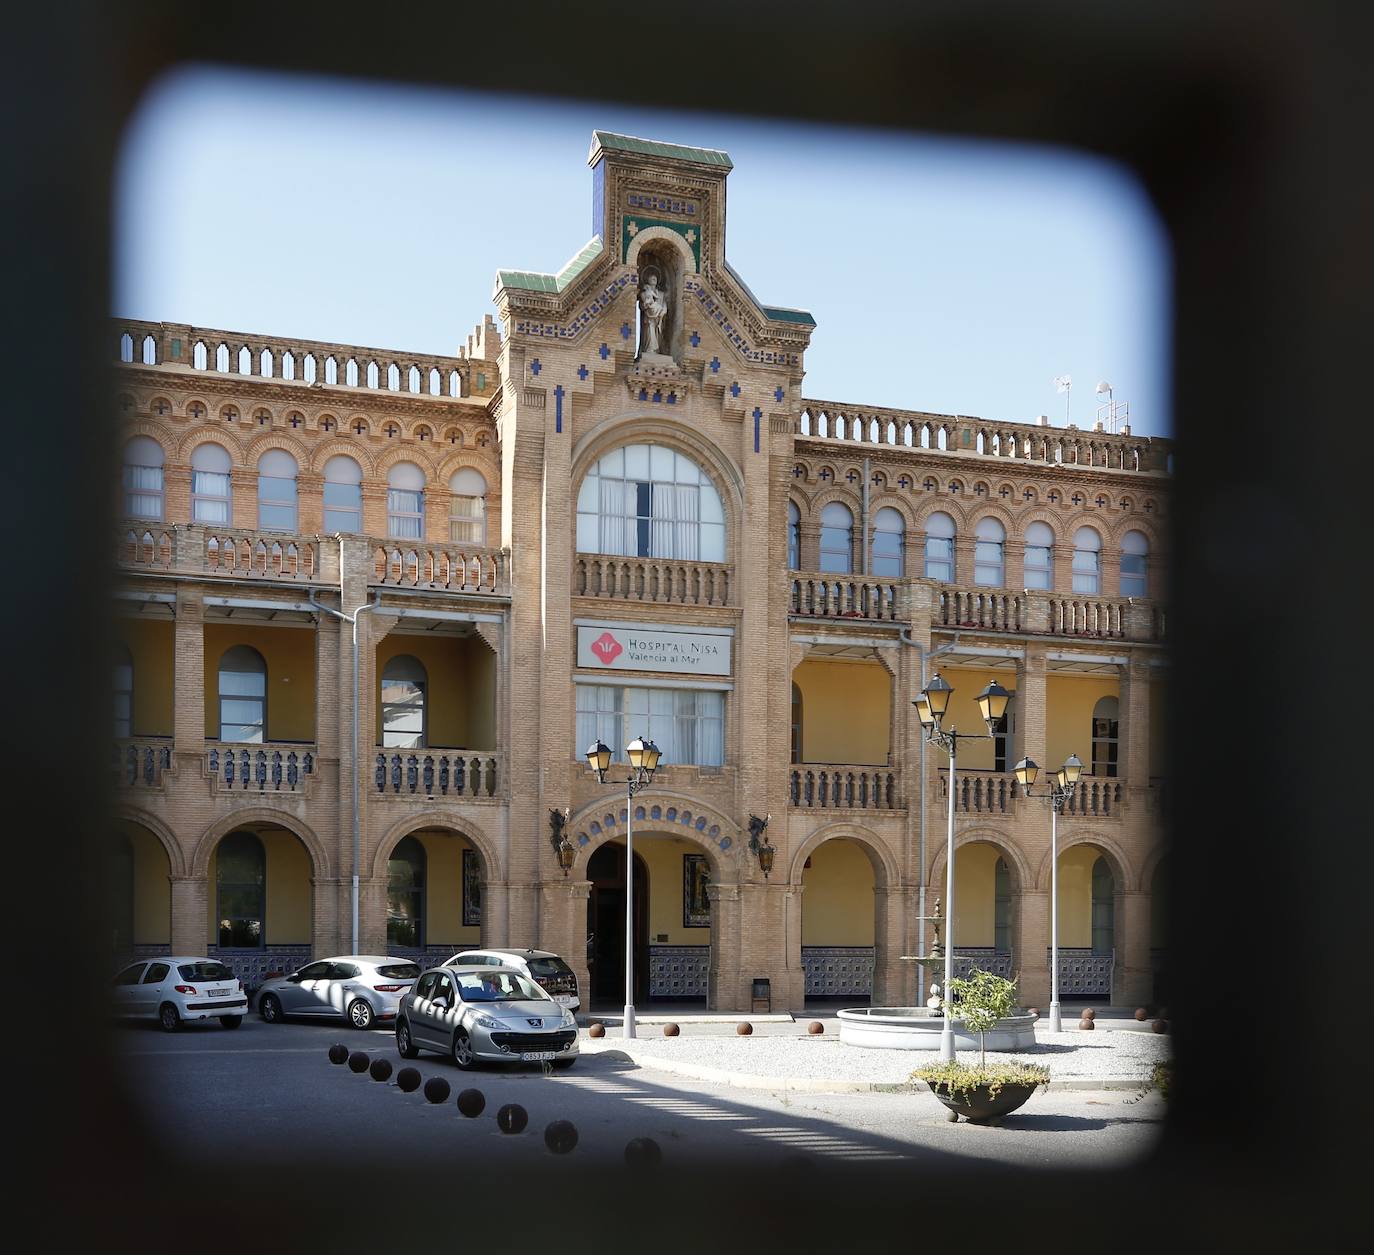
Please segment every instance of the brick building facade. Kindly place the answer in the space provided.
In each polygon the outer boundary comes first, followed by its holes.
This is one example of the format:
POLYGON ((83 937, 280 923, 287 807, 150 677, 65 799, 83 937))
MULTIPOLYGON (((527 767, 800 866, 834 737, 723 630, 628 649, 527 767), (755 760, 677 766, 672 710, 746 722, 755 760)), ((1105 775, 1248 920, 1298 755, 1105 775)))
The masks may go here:
POLYGON ((312 954, 402 952, 441 958, 469 944, 537 945, 565 955, 599 1006, 623 1001, 624 827, 633 804, 638 998, 699 998, 720 1009, 748 1008, 755 979, 769 979, 773 1006, 799 1009, 808 997, 923 1002, 914 964, 944 882, 948 762, 922 739, 910 704, 936 669, 954 685, 952 724, 981 732, 972 697, 994 677, 1015 694, 1006 728, 961 752, 955 791, 957 953, 1019 977, 1024 1001, 1044 1006, 1049 992, 1049 810, 1017 789, 1010 768, 1024 754, 1050 770, 1076 752, 1086 772, 1059 825, 1063 995, 1135 1003, 1158 994, 1169 442, 1131 432, 994 421, 809 399, 801 387, 814 321, 806 312, 762 305, 724 258, 726 154, 595 133, 592 238, 557 276, 500 270, 489 315, 452 358, 117 320, 117 410, 124 432, 115 672, 117 820, 110 875, 116 949, 222 953, 251 984, 312 954), (582 754, 590 737, 619 748, 643 733, 665 750, 656 780, 633 799, 590 774, 582 754), (776 859, 768 877, 749 848, 750 816, 764 817, 776 859), (565 874, 553 840, 561 831, 575 851, 565 874), (642 292, 664 292, 661 320, 642 292))

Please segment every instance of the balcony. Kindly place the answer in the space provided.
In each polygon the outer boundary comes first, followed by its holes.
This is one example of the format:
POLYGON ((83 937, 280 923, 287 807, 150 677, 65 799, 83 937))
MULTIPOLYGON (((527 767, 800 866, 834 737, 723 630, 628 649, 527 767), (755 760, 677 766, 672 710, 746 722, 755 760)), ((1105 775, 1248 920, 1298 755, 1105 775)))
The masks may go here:
POLYGON ((509 595, 509 556, 504 550, 452 545, 398 545, 392 542, 375 548, 369 583, 375 586, 490 595, 509 595))
POLYGON ((376 796, 384 798, 414 798, 424 801, 433 801, 440 797, 478 800, 503 799, 505 786, 503 756, 491 750, 443 750, 427 749, 379 750, 375 753, 373 776, 376 796))
POLYGON ((834 574, 793 572, 790 578, 788 612, 791 616, 853 619, 883 622, 908 622, 910 618, 907 581, 834 574))
POLYGON ((205 773, 214 794, 260 794, 281 793, 302 794, 315 773, 316 749, 313 744, 237 745, 211 744, 205 752, 205 773))
MULTIPOLYGON (((960 769, 956 781, 955 814, 1013 816, 1023 794, 1010 772, 969 771, 960 769)), ((1126 797, 1125 781, 1117 777, 1099 778, 1083 775, 1063 808, 1063 818, 1116 818, 1120 816, 1126 797)), ((948 768, 939 768, 938 808, 943 811, 948 807, 948 768)))
POLYGON ((830 764, 793 764, 789 777, 789 805, 798 809, 896 811, 906 809, 902 795, 900 770, 886 766, 830 764))
POLYGON ((575 559, 572 590, 574 596, 672 605, 729 606, 733 604, 734 570, 732 565, 682 560, 578 554, 575 559))
POLYGON ((172 739, 165 737, 117 739, 112 746, 112 768, 117 788, 150 791, 163 789, 163 773, 172 765, 172 739))

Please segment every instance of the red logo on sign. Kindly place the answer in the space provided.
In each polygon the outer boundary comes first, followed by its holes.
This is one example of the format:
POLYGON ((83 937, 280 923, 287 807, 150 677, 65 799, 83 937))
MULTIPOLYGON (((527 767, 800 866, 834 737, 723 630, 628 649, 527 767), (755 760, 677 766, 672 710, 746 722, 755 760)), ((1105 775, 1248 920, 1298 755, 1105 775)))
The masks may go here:
POLYGON ((606 630, 596 641, 591 644, 590 648, 597 656, 604 666, 610 666, 616 657, 623 653, 623 648, 610 632, 606 630))

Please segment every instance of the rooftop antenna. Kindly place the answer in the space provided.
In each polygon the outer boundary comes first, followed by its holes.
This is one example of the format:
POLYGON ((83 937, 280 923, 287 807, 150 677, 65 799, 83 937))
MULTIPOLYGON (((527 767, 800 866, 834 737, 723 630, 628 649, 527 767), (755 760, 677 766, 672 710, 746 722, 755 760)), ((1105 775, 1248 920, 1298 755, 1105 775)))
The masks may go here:
POLYGON ((1106 402, 1100 401, 1097 408, 1097 425, 1100 430, 1104 428, 1114 434, 1118 433, 1118 419, 1128 417, 1128 407, 1126 403, 1115 403, 1112 385, 1107 380, 1102 380, 1096 386, 1095 390, 1098 397, 1106 396, 1106 402))
POLYGON ((1067 374, 1055 377, 1054 382, 1057 392, 1065 394, 1066 398, 1066 427, 1069 422, 1069 412, 1070 392, 1072 384, 1071 376, 1067 374))

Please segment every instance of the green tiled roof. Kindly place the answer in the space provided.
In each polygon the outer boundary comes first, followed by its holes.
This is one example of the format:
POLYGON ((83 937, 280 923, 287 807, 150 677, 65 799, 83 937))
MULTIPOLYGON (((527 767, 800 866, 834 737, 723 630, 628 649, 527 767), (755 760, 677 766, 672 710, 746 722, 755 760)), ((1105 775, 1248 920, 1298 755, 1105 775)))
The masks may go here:
POLYGON ((782 307, 761 306, 762 311, 771 320, 788 322, 816 326, 815 318, 807 311, 782 307))
POLYGON ((697 163, 729 170, 733 168, 733 163, 725 151, 683 146, 596 130, 593 134, 593 144, 588 158, 589 165, 599 150, 612 150, 697 163))
POLYGON ((601 253, 604 247, 601 237, 597 234, 555 275, 535 272, 504 270, 497 271, 496 291, 504 288, 556 294, 569 286, 601 253))

